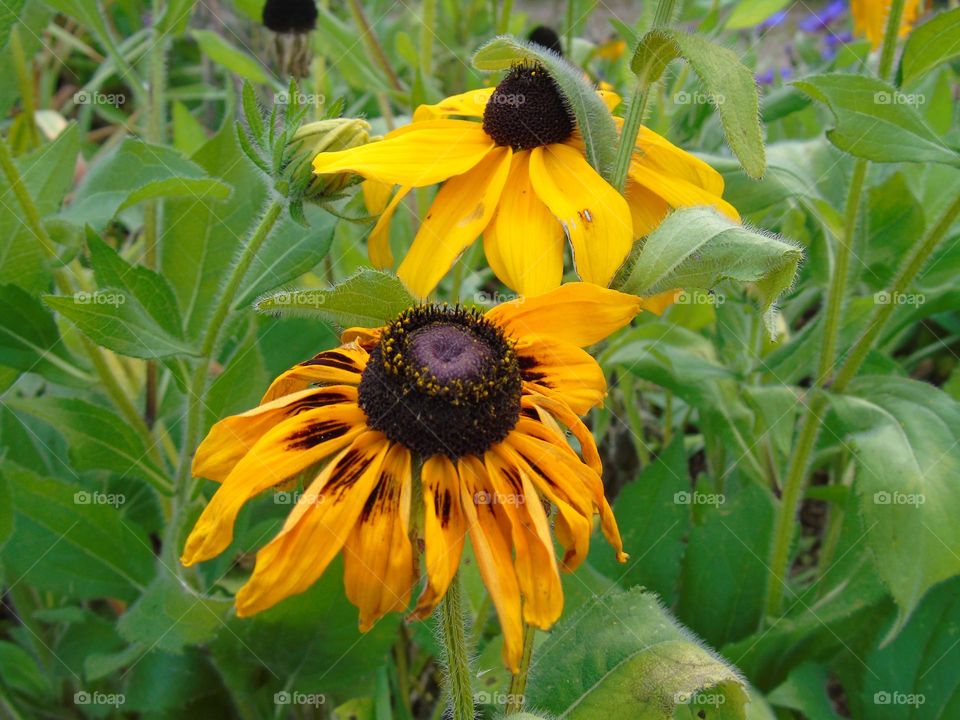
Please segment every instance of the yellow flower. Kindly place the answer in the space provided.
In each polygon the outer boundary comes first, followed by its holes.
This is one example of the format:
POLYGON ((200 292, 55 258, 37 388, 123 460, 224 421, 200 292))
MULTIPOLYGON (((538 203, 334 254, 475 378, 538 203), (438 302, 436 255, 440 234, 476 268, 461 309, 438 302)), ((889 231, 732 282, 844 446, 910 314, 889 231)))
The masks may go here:
MULTIPOLYGON (((570 241, 577 272, 582 280, 607 286, 629 252, 635 238, 646 234, 674 207, 711 204, 737 220, 737 212, 721 198, 724 180, 712 168, 645 128, 640 135, 625 199, 588 164, 574 117, 551 76, 538 66, 517 66, 498 86, 451 96, 438 104, 418 107, 413 123, 390 132, 382 141, 347 151, 321 154, 314 160, 314 171, 321 174, 351 171, 378 182, 401 186, 367 239, 371 262, 380 268, 390 267, 389 222, 409 189, 443 183, 397 273, 415 295, 426 298, 459 256, 482 233, 489 266, 507 286, 528 297, 556 288, 562 280, 565 239, 570 241)), ((613 93, 600 93, 609 106, 620 102, 613 93)))
MULTIPOLYGON (((890 10, 891 0, 851 0, 850 7, 854 22, 855 32, 866 37, 874 49, 878 49, 882 42, 890 10)), ((906 36, 911 30, 918 16, 920 0, 906 0, 900 30, 900 37, 906 36)))
POLYGON ((572 570, 586 557, 594 513, 599 513, 602 531, 621 561, 626 559, 613 514, 604 496, 599 455, 591 433, 579 417, 604 399, 606 384, 601 368, 583 349, 629 323, 642 308, 659 313, 674 298, 670 294, 645 300, 589 284, 572 282, 544 296, 503 304, 485 313, 444 305, 415 305, 384 328, 347 330, 340 348, 322 353, 277 377, 256 409, 217 422, 199 448, 193 462, 193 474, 222 483, 188 537, 182 560, 187 566, 214 557, 231 545, 235 519, 246 502, 266 490, 289 487, 291 479, 304 478, 305 488, 278 535, 257 553, 255 570, 235 599, 240 617, 254 614, 312 586, 342 549, 346 595, 360 610, 360 628, 365 631, 387 612, 406 610, 418 575, 417 539, 423 538, 427 579, 413 616, 426 617, 442 597, 458 568, 466 535, 503 627, 505 663, 515 670, 522 654, 522 620, 545 629, 560 616, 564 600, 557 568, 572 570), (554 526, 565 556, 557 561, 543 500, 557 507, 554 526), (413 467, 420 465, 422 493, 415 493, 413 467), (566 441, 567 430, 577 439, 579 454, 566 441))

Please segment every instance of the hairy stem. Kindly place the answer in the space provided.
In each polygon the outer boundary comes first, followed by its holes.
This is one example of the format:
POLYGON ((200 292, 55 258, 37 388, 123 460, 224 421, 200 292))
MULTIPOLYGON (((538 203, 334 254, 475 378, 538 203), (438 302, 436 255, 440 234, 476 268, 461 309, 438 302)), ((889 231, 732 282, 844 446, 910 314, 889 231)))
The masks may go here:
POLYGON ((453 579, 442 601, 440 609, 448 684, 449 700, 453 720, 474 720, 475 713, 469 666, 469 654, 466 639, 465 623, 461 595, 459 573, 453 579))
POLYGON ((523 653, 517 673, 512 675, 505 710, 505 716, 522 712, 525 702, 525 695, 533 649, 535 634, 535 629, 524 622, 524 640, 523 653))

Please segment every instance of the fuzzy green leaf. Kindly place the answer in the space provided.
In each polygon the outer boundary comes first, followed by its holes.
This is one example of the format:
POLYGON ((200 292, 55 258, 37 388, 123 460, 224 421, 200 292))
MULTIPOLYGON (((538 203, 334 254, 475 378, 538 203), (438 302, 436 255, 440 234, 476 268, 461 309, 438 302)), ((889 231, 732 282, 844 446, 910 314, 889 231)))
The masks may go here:
POLYGON ((914 29, 906 42, 899 70, 899 86, 907 85, 923 77, 933 69, 960 56, 960 7, 935 15, 930 21, 914 29))

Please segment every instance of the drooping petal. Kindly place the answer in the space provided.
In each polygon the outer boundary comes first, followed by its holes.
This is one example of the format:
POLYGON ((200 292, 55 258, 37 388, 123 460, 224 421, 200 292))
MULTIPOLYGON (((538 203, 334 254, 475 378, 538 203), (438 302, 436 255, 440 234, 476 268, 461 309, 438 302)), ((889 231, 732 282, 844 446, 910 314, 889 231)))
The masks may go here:
POLYGON ((633 243, 631 215, 625 199, 590 166, 583 155, 574 148, 564 144, 555 144, 532 149, 530 161, 530 178, 537 194, 563 226, 571 242, 577 272, 583 280, 605 286, 610 282, 630 251, 633 243))
POLYGON ((200 477, 220 482, 224 480, 236 464, 256 443, 269 430, 288 418, 307 410, 343 403, 356 403, 357 392, 355 387, 343 385, 325 387, 321 389, 309 389, 282 396, 243 413, 225 418, 214 424, 206 437, 197 449, 192 466, 193 477, 200 477))
MULTIPOLYGON (((629 177, 634 183, 648 190, 674 208, 705 206, 713 207, 735 222, 740 222, 740 217, 735 208, 718 195, 686 180, 656 171, 635 162, 631 164, 629 177)), ((636 192, 631 199, 636 201, 641 199, 636 192)), ((628 196, 628 202, 632 197, 628 196)))
POLYGON ((419 122, 452 116, 475 117, 482 117, 490 97, 497 88, 491 87, 469 91, 448 97, 436 104, 426 104, 418 106, 413 115, 413 122, 419 122))
POLYGON ((536 297, 520 299, 501 304, 487 312, 486 317, 501 326, 510 337, 521 338, 525 336, 544 337, 585 347, 598 342, 630 322, 644 307, 644 299, 589 283, 567 283, 552 291, 536 297))
POLYGON ((723 176, 703 160, 675 145, 664 137, 646 127, 641 127, 636 143, 637 151, 633 157, 631 165, 648 168, 666 176, 682 180, 694 185, 715 196, 722 196, 724 189, 723 176))
MULTIPOLYGON (((521 403, 524 408, 532 407, 541 409, 545 411, 558 421, 564 424, 573 434, 580 446, 580 453, 586 463, 598 476, 602 476, 602 464, 598 448, 593 435, 578 415, 564 399, 552 398, 535 393, 523 397, 521 403)), ((559 440, 566 441, 563 433, 558 428, 557 433, 559 440)))
POLYGON ((526 622, 542 629, 548 629, 561 615, 563 604, 563 594, 549 526, 539 497, 531 481, 496 446, 483 457, 493 492, 488 501, 501 506, 511 525, 511 535, 515 551, 515 565, 517 577, 523 598, 523 617, 526 622))
POLYGON ((382 328, 371 328, 354 327, 344 330, 341 334, 341 342, 346 345, 355 344, 368 352, 372 350, 380 340, 382 328))
POLYGON ((371 263, 374 267, 383 270, 393 268, 394 259, 390 243, 390 224, 398 206, 412 188, 408 185, 399 188, 390 201, 383 210, 367 240, 368 253, 371 263))
POLYGON ((603 371, 590 354, 573 344, 542 337, 523 337, 515 344, 525 390, 541 392, 546 395, 559 398, 578 414, 585 414, 593 407, 602 403, 606 393, 606 381, 603 371))
POLYGON ((489 222, 497 207, 510 167, 511 149, 497 147, 470 171, 449 180, 440 189, 409 250, 398 270, 398 275, 414 295, 423 298, 429 294, 463 251, 477 238, 489 222))
POLYGON ((261 492, 277 486, 349 444, 364 431, 366 417, 357 405, 351 404, 326 406, 302 412, 280 423, 264 434, 233 468, 202 513, 187 541, 182 560, 187 566, 210 558, 222 552, 233 540, 233 527, 238 513, 247 501, 261 492))
POLYGON ((313 161, 314 173, 327 174, 349 171, 386 184, 419 187, 431 185, 462 174, 479 163, 494 146, 493 140, 484 133, 480 122, 442 119, 408 125, 387 134, 383 140, 337 152, 321 153, 313 161))
POLYGON ((669 203, 651 190, 628 179, 625 195, 631 213, 634 236, 638 238, 648 236, 665 219, 672 209, 669 203))
POLYGON ((461 459, 458 464, 461 481, 461 502, 473 549, 481 576, 496 610, 504 638, 503 659, 506 666, 516 673, 523 653, 523 626, 521 618, 521 600, 519 586, 513 562, 509 520, 503 516, 503 508, 493 503, 478 504, 475 498, 492 495, 493 489, 483 465, 476 457, 468 456, 461 459))
POLYGON ((366 180, 361 183, 361 189, 367 211, 371 215, 378 215, 382 213, 386 207, 390 199, 393 188, 391 185, 373 180, 366 180))
POLYGON ((415 575, 412 547, 408 536, 409 528, 411 483, 411 453, 397 443, 390 448, 382 465, 379 478, 365 504, 357 522, 344 547, 344 580, 347 597, 360 609, 360 629, 365 632, 387 612, 401 612, 407 608, 415 575))
POLYGON ((510 170, 496 216, 484 232, 485 247, 494 246, 497 262, 492 267, 496 273, 499 265, 503 274, 497 274, 506 285, 522 295, 537 295, 559 286, 563 273, 564 235, 562 227, 534 190, 529 177, 529 151, 522 151, 514 154, 510 170))
POLYGON ((358 345, 348 344, 336 349, 319 353, 314 357, 295 366, 277 377, 270 386, 260 403, 266 403, 283 396, 319 384, 340 384, 355 385, 359 384, 362 371, 366 366, 368 352, 358 345))
POLYGON ((424 462, 421 473, 424 507, 425 563, 427 572, 427 582, 414 610, 414 617, 423 618, 428 616, 445 593, 459 566, 466 531, 459 489, 460 482, 456 466, 445 456, 438 455, 429 458, 424 462))
POLYGON ((360 436, 324 469, 303 495, 288 517, 280 533, 258 552, 254 572, 236 596, 237 614, 242 618, 266 609, 288 597, 306 590, 319 578, 347 540, 380 476, 380 468, 390 444, 380 432, 367 432, 360 436))

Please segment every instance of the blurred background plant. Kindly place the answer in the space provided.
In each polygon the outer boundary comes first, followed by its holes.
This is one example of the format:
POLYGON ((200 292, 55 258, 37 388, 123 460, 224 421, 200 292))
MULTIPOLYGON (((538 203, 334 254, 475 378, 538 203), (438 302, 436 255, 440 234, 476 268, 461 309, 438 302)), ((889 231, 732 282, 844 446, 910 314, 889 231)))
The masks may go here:
MULTIPOLYGON (((592 79, 630 97, 636 84, 634 51, 657 17, 655 3, 320 0, 315 18, 288 37, 263 25, 264 0, 4 0, 0 5, 0 229, 0 717, 434 718, 444 713, 442 654, 432 621, 410 624, 392 615, 361 636, 335 567, 311 590, 250 621, 233 617, 230 600, 262 540, 276 531, 292 500, 286 493, 263 498, 241 515, 234 547, 219 560, 187 572, 176 563, 184 530, 212 489, 188 477, 195 443, 215 420, 254 405, 273 376, 335 343, 339 327, 383 322, 412 300, 395 276, 368 270, 364 241, 383 203, 349 176, 316 180, 305 173, 310 152, 367 142, 408 121, 416 106, 492 82, 470 63, 475 50, 498 33, 524 37, 539 24, 555 29, 562 52, 592 79)), ((710 253, 694 246, 709 218, 679 213, 646 241, 686 238, 682 296, 663 318, 646 316, 598 349, 612 388, 605 407, 589 421, 603 451, 607 486, 632 561, 619 567, 602 544, 565 584, 565 617, 551 633, 537 633, 524 700, 530 713, 577 718, 954 718, 958 716, 960 513, 960 302, 958 70, 960 15, 956 2, 921 3, 918 27, 898 44, 894 27, 880 51, 856 35, 847 2, 687 0, 669 23, 732 49, 760 82, 767 173, 755 181, 727 148, 722 111, 726 98, 697 63, 672 62, 647 94, 645 124, 717 167, 744 222, 799 243, 806 258, 792 284, 798 252, 775 282, 744 282, 733 260, 711 254, 730 235, 712 234, 710 253), (773 315, 763 310, 787 286, 773 315)), ((478 574, 470 562, 462 572, 474 646, 474 702, 483 717, 498 717, 519 689, 500 665, 501 636, 478 574)), ((485 265, 478 243, 440 286, 439 296, 486 306, 509 297, 485 265)), ((433 195, 418 189, 395 215, 390 236, 397 249, 407 246, 433 195)))

